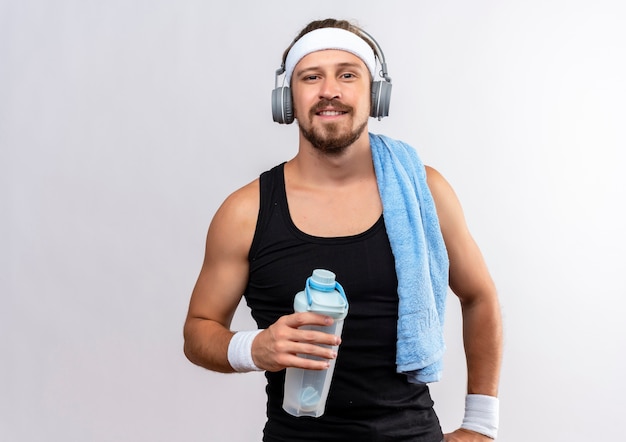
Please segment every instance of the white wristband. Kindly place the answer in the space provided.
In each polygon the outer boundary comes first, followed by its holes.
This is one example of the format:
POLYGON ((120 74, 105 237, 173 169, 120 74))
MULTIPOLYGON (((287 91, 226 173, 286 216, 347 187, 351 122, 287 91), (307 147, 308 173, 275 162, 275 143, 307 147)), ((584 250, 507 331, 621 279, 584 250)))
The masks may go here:
POLYGON ((252 344, 254 339, 262 330, 255 330, 251 331, 240 331, 235 333, 229 343, 227 357, 229 363, 236 372, 262 371, 263 370, 256 366, 252 357, 252 344))
POLYGON ((498 430, 499 420, 499 402, 498 398, 491 396, 475 394, 468 394, 466 398, 465 407, 465 416, 461 428, 473 431, 484 435, 492 439, 496 439, 498 430))

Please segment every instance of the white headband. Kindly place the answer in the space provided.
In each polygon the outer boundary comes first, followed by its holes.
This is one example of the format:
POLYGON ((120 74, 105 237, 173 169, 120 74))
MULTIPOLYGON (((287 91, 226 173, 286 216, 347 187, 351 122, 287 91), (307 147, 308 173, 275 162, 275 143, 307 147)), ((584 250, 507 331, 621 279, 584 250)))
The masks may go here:
POLYGON ((297 41, 290 50, 286 58, 285 65, 285 80, 287 84, 290 84, 294 68, 301 59, 310 53, 322 50, 328 50, 333 49, 347 51, 357 56, 365 63, 373 78, 375 77, 376 58, 374 52, 367 42, 353 32, 338 28, 327 28, 317 29, 306 34, 297 41))

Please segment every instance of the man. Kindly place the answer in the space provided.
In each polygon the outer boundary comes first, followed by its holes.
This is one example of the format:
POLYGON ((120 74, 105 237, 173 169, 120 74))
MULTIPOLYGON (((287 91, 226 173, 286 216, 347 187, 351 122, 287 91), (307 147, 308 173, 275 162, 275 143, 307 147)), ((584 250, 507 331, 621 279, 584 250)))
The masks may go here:
MULTIPOLYGON (((400 302, 400 256, 391 244, 390 224, 395 222, 382 198, 372 145, 380 139, 368 134, 368 119, 372 110, 372 85, 378 53, 375 41, 348 22, 331 19, 309 23, 286 52, 283 58, 291 108, 285 110, 297 119, 300 131, 297 155, 230 195, 215 214, 207 235, 205 260, 191 298, 184 330, 185 353, 191 362, 217 372, 265 370, 268 383, 268 417, 263 441, 488 441, 495 438, 497 427, 497 398, 501 353, 501 327, 497 294, 481 254, 467 229, 462 210, 452 188, 437 171, 426 166, 424 178, 436 209, 437 231, 445 243, 446 282, 461 301, 468 372, 468 393, 463 427, 443 436, 426 384, 403 375, 396 364, 400 302), (345 289, 351 307, 341 337, 298 329, 305 325, 328 325, 333 319, 309 312, 293 313, 293 299, 315 267, 332 270, 345 289), (290 416, 281 409, 285 367, 324 370, 335 357, 336 366, 324 416, 316 418, 290 416), (246 299, 260 330, 236 333, 230 330, 231 319, 243 295, 246 299), (329 348, 340 343, 338 356, 329 348), (318 356, 314 360, 297 355, 318 356)), ((439 310, 428 317, 437 323, 439 310)))

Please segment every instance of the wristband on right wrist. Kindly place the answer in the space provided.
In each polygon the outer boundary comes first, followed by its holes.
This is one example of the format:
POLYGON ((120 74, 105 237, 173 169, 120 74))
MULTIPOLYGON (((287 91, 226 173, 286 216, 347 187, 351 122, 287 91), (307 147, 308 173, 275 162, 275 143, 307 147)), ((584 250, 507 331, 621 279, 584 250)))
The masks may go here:
POLYGON ((233 369, 237 372, 264 371, 261 368, 257 367, 252 358, 252 344, 255 337, 264 330, 254 330, 250 331, 240 331, 235 333, 231 339, 228 348, 227 358, 229 363, 233 369))
POLYGON ((476 394, 468 394, 466 398, 465 409, 465 414, 461 428, 476 432, 484 435, 492 439, 496 439, 499 425, 499 399, 495 397, 491 396, 476 394))

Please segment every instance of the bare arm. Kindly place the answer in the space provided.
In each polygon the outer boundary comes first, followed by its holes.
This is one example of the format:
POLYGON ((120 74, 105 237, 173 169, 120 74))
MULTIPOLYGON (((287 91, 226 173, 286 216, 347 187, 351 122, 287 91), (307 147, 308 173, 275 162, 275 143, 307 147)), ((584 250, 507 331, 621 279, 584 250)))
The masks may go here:
MULTIPOLYGON (((450 259, 450 287, 460 300, 463 318, 463 336, 467 363, 468 383, 468 394, 479 394, 497 397, 502 353, 502 335, 500 310, 496 289, 481 253, 467 227, 461 206, 452 188, 436 170, 427 167, 428 184, 435 201, 443 235, 450 259)), ((491 440, 484 436, 461 429, 445 437, 447 441, 491 440)))
POLYGON ((248 277, 248 252, 251 244, 258 212, 258 183, 254 182, 231 195, 217 211, 208 230, 204 261, 197 281, 192 293, 187 317, 184 328, 184 352, 191 362, 211 370, 222 372, 233 372, 227 358, 228 345, 234 333, 230 331, 230 325, 234 314, 244 292, 248 277))
MULTIPOLYGON (((204 262, 192 294, 184 329, 184 352, 188 359, 195 364, 214 371, 228 373, 234 371, 228 361, 228 346, 234 334, 230 329, 232 319, 247 285, 249 268, 248 255, 254 234, 259 208, 259 185, 257 180, 229 196, 219 209, 211 223, 207 236, 204 262)), ((266 370, 277 371, 289 366, 316 369, 327 368, 328 362, 301 358, 296 354, 309 354, 328 359, 335 357, 332 351, 315 344, 338 345, 338 337, 319 332, 298 330, 301 325, 327 325, 331 318, 311 313, 298 313, 282 317, 254 339, 251 356, 258 367, 266 370)))

